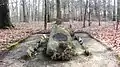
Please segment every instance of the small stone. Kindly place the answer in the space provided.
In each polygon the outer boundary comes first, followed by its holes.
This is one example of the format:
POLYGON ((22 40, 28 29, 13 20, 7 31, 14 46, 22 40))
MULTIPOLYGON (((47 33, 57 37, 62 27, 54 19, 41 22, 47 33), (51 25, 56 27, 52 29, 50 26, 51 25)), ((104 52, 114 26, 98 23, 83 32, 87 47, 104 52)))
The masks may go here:
POLYGON ((89 56, 90 54, 90 52, 86 50, 85 50, 84 54, 86 55, 84 56, 89 56))

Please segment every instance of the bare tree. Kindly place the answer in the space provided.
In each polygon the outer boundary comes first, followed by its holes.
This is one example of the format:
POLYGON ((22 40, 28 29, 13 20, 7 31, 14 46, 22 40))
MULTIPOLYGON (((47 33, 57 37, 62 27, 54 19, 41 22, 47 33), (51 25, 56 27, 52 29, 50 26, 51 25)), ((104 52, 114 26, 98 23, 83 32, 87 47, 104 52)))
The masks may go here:
POLYGON ((48 0, 47 3, 47 22, 50 22, 50 1, 48 0))
POLYGON ((115 16, 116 11, 115 7, 116 3, 116 0, 114 0, 114 4, 113 13, 113 21, 116 21, 116 14, 115 16))
POLYGON ((47 0, 45 0, 44 4, 45 2, 45 12, 44 21, 45 23, 44 24, 44 28, 46 31, 47 27, 47 0))
POLYGON ((12 23, 10 22, 9 11, 8 4, 8 0, 0 0, 0 28, 2 28, 13 27, 12 23))
POLYGON ((61 13, 60 4, 60 0, 56 0, 56 2, 57 6, 56 4, 57 10, 57 15, 56 24, 59 24, 57 25, 61 24, 61 13))
POLYGON ((88 26, 91 26, 91 4, 90 0, 89 1, 89 9, 88 16, 89 14, 88 18, 89 16, 88 23, 89 21, 88 26))
POLYGON ((83 2, 82 4, 83 0, 80 0, 80 16, 81 14, 80 18, 81 22, 83 19, 83 15, 82 17, 83 11, 83 6, 82 8, 83 2))
MULTIPOLYGON (((55 20, 55 17, 58 23, 62 21, 60 20, 69 21, 71 18, 73 22, 74 21, 83 21, 85 25, 85 20, 89 19, 88 20, 88 26, 92 25, 91 24, 91 21, 95 20, 93 21, 99 20, 97 21, 104 20, 109 20, 107 19, 111 20, 111 17, 113 21, 114 20, 116 19, 116 12, 118 11, 115 11, 115 5, 113 5, 117 3, 115 3, 113 4, 111 0, 88 0, 84 1, 86 0, 46 0, 47 1, 47 5, 46 10, 47 8, 46 15, 46 20, 47 22, 51 21, 50 22, 55 20), (87 7, 86 9, 86 4, 87 2, 88 1, 87 7), (110 9, 112 8, 114 7, 114 9, 110 9), (56 17, 57 14, 57 19, 56 17)), ((9 1, 13 4, 10 4, 10 15, 13 22, 17 20, 17 18, 21 20, 22 21, 26 22, 27 21, 41 21, 39 20, 43 21, 45 18, 45 0, 20 0, 21 1, 17 0, 11 0, 9 1)), ((100 26, 100 23, 99 24, 100 26)))
POLYGON ((88 0, 86 0, 85 10, 83 23, 83 29, 85 27, 85 23, 86 17, 87 12, 88 0))
POLYGON ((103 17, 105 20, 106 22, 106 0, 103 0, 103 17))
POLYGON ((111 21, 112 17, 112 12, 113 10, 112 9, 111 0, 108 0, 107 5, 107 19, 111 21))
POLYGON ((118 30, 118 27, 120 19, 120 0, 117 0, 117 21, 116 26, 116 30, 118 30))
POLYGON ((23 10, 23 22, 29 22, 27 20, 25 7, 25 1, 27 0, 22 0, 22 4, 23 10))
POLYGON ((101 10, 101 1, 99 0, 94 0, 94 5, 95 15, 97 19, 99 22, 98 26, 99 25, 100 27, 101 23, 100 24, 101 16, 100 18, 101 14, 100 16, 101 10))

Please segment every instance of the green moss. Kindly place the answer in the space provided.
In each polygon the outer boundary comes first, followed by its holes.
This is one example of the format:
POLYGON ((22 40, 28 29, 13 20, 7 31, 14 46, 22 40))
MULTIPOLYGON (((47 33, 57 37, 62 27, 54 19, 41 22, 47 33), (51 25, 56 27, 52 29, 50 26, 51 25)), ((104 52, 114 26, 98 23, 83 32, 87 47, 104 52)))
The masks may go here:
POLYGON ((116 57, 119 61, 120 63, 120 55, 116 55, 116 57))
POLYGON ((11 44, 8 46, 7 47, 8 50, 11 50, 15 48, 15 46, 16 48, 19 43, 20 42, 18 42, 14 42, 16 43, 11 44))
POLYGON ((73 47, 72 43, 68 42, 63 42, 59 43, 59 46, 57 51, 55 51, 51 57, 52 60, 58 60, 67 61, 71 60, 74 56, 77 56, 77 54, 76 54, 74 46, 73 47))

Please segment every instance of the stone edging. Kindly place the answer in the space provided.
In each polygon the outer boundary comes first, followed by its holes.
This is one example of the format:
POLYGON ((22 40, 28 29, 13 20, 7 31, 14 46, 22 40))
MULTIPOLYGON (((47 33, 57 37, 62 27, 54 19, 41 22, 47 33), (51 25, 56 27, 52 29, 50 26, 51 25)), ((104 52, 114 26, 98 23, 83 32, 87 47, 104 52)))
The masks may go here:
POLYGON ((18 41, 8 45, 7 48, 8 51, 12 50, 14 48, 19 45, 19 44, 23 42, 28 38, 30 37, 30 35, 26 37, 19 40, 18 41))
POLYGON ((103 46, 107 47, 108 50, 113 51, 113 49, 106 44, 101 41, 93 36, 89 33, 84 31, 78 31, 74 33, 84 33, 88 34, 88 36, 92 38, 103 45, 103 46))

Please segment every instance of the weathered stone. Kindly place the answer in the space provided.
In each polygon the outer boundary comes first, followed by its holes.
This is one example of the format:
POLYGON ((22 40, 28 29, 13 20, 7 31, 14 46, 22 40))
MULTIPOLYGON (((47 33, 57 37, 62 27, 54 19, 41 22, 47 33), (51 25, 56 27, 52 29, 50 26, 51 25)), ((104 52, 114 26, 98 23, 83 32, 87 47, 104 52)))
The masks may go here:
POLYGON ((54 35, 53 34, 53 39, 59 41, 67 41, 68 39, 66 35, 62 33, 58 33, 54 35))
POLYGON ((51 56, 52 59, 57 60, 57 59, 60 60, 58 59, 65 60, 70 60, 73 55, 75 55, 75 46, 72 41, 72 38, 69 32, 66 30, 56 25, 54 27, 53 25, 52 31, 50 35, 49 41, 48 41, 46 54, 50 56, 51 56))
POLYGON ((33 56, 37 53, 38 50, 39 52, 39 48, 42 47, 42 48, 46 47, 46 46, 48 42, 48 37, 47 36, 43 34, 44 35, 40 35, 42 36, 38 39, 40 40, 38 41, 34 44, 29 46, 27 51, 28 55, 28 56, 32 57, 33 56))

